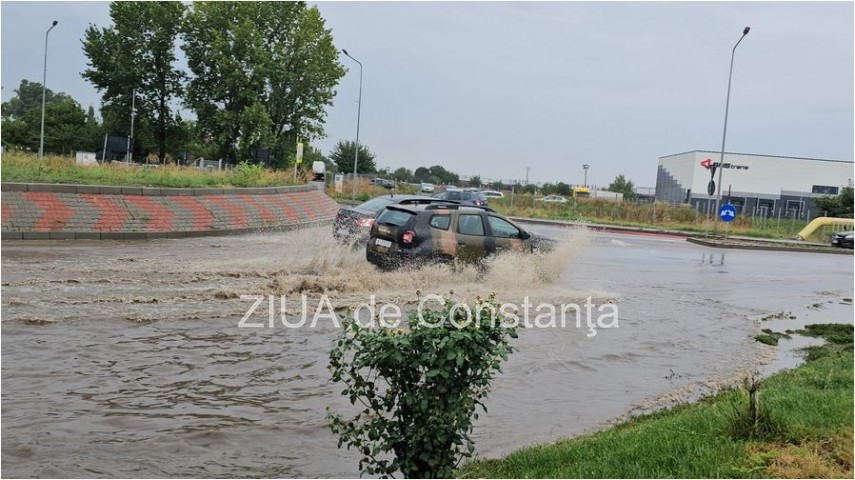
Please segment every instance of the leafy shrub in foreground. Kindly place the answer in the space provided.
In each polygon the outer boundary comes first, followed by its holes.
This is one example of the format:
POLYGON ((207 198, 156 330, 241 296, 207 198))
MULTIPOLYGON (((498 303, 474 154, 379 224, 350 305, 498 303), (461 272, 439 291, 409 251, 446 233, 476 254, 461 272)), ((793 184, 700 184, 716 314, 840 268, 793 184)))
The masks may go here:
POLYGON ((490 316, 499 306, 492 295, 485 301, 478 300, 471 309, 473 321, 466 324, 466 309, 454 307, 450 297, 445 299, 443 308, 422 312, 422 322, 415 311, 409 315, 409 329, 363 326, 352 318, 346 320, 330 354, 330 366, 333 381, 343 383, 346 387, 342 392, 358 410, 352 417, 330 412, 331 429, 339 438, 339 446, 353 447, 363 454, 358 468, 364 473, 389 477, 400 471, 406 478, 451 478, 458 461, 473 454, 474 444, 470 437, 473 420, 477 419, 476 406, 482 407, 495 374, 501 371, 500 364, 512 351, 509 341, 517 336, 516 325, 503 324, 501 315, 490 316), (479 313, 481 322, 473 322, 479 313))

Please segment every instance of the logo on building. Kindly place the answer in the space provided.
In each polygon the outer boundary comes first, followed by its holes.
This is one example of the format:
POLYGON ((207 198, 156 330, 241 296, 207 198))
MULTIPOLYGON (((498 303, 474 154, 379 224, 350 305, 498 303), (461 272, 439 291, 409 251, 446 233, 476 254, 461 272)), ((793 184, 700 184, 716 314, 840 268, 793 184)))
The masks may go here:
MULTIPOLYGON (((708 170, 714 168, 712 167, 718 168, 721 162, 713 162, 709 157, 703 161, 699 164, 708 170)), ((721 168, 732 169, 743 170, 747 170, 750 168, 746 165, 738 165, 730 163, 724 163, 721 168)))

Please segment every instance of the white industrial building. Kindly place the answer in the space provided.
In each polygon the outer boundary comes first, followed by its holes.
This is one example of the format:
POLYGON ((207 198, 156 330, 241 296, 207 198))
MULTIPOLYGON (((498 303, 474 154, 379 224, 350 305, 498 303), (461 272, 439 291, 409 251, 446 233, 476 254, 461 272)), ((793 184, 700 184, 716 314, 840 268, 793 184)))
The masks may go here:
MULTIPOLYGON (((847 161, 763 155, 724 152, 721 193, 723 203, 728 201, 746 214, 803 218, 818 216, 813 198, 838 194, 843 187, 853 185, 853 161, 847 161)), ((659 157, 655 200, 679 204, 690 204, 704 213, 710 208, 714 208, 716 196, 708 195, 708 185, 711 179, 711 166, 720 164, 721 152, 697 150, 683 153, 659 157)), ((718 182, 719 174, 716 170, 714 180, 718 182)))

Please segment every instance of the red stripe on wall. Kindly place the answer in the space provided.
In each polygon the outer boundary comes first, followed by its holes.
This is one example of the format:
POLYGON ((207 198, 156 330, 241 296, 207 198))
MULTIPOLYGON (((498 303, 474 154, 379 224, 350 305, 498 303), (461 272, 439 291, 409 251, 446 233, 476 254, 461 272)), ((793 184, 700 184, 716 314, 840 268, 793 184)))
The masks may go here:
POLYGON ((246 228, 249 226, 247 215, 243 208, 234 203, 229 201, 222 195, 211 195, 203 197, 223 208, 228 212, 230 218, 229 221, 229 228, 246 228))
POLYGON ((84 194, 81 196, 99 211, 99 217, 93 229, 95 231, 99 231, 108 232, 120 230, 131 213, 124 207, 104 195, 90 194, 84 194))
POLYGON ((266 206, 257 201, 253 196, 242 194, 238 195, 241 200, 247 204, 255 208, 260 213, 262 221, 265 223, 271 223, 275 222, 277 218, 275 214, 266 206))
POLYGON ((213 214, 203 205, 196 200, 188 197, 177 196, 172 197, 172 201, 182 206, 190 211, 192 215, 192 223, 191 230, 207 230, 212 227, 214 220, 213 214))
POLYGON ((267 200, 277 205, 281 208, 286 217, 289 222, 296 223, 300 220, 299 216, 294 208, 289 204, 291 203, 284 201, 284 197, 281 193, 280 195, 270 195, 267 200))
POLYGON ((2 202, 2 222, 6 223, 6 220, 10 218, 14 210, 8 203, 4 202, 3 204, 2 202))
POLYGON ((34 231, 46 231, 61 230, 65 225, 74 215, 74 210, 59 199, 54 193, 46 192, 23 192, 24 197, 29 201, 33 202, 43 211, 42 215, 36 222, 34 226, 34 231))
POLYGON ((146 224, 146 230, 156 232, 172 230, 174 216, 174 212, 148 197, 132 195, 125 195, 125 201, 133 204, 143 210, 149 217, 146 224))

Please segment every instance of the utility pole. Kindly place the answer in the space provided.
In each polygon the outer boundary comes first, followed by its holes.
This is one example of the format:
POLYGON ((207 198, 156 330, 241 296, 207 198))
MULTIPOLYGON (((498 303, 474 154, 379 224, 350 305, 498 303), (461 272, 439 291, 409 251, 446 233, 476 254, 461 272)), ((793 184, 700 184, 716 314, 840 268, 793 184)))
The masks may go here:
POLYGON ((131 162, 133 158, 131 150, 131 143, 134 136, 134 130, 135 108, 135 93, 136 89, 134 88, 132 91, 132 103, 130 125, 130 136, 128 137, 126 150, 126 161, 131 162))

